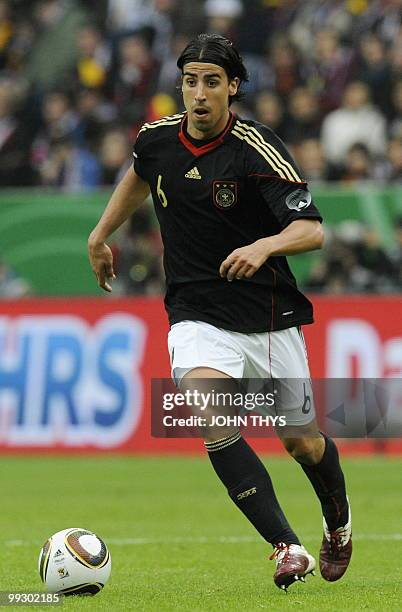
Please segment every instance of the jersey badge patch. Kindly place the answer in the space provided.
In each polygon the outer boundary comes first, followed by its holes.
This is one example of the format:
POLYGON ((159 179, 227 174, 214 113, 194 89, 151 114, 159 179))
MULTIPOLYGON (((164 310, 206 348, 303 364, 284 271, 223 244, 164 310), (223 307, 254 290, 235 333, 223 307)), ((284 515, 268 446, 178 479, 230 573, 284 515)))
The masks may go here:
POLYGON ((310 193, 306 190, 301 189, 297 189, 291 193, 287 196, 285 201, 288 208, 300 212, 307 208, 311 204, 312 198, 310 193))
POLYGON ((214 205, 220 209, 227 209, 232 207, 236 204, 237 200, 237 183, 232 181, 213 181, 213 197, 214 205))
POLYGON ((198 180, 202 178, 197 167, 195 165, 195 167, 185 174, 185 178, 192 179, 198 179, 198 180))

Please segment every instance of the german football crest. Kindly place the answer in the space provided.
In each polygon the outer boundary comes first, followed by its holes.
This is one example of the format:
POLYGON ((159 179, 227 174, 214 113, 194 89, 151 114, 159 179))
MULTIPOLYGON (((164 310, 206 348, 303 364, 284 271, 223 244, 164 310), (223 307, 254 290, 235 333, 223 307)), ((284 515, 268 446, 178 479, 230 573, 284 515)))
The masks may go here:
POLYGON ((237 183, 233 181, 222 181, 218 180, 213 182, 213 199, 214 205, 218 208, 223 210, 228 209, 232 207, 236 204, 237 200, 237 183))

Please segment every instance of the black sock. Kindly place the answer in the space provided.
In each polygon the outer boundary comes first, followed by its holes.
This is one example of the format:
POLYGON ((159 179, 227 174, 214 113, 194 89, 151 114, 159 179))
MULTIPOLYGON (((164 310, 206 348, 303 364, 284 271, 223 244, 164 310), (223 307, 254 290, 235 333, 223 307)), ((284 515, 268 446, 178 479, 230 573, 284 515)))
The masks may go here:
POLYGON ((280 507, 274 491, 270 477, 263 464, 238 431, 231 436, 215 442, 205 443, 212 464, 218 476, 227 489, 230 497, 266 541, 275 544, 282 542, 289 544, 301 544, 289 525, 280 507))
POLYGON ((310 481, 321 503, 323 514, 327 523, 328 527, 331 531, 345 525, 348 519, 348 505, 346 496, 345 479, 340 464, 338 450, 333 440, 322 433, 325 440, 325 448, 323 456, 320 462, 315 465, 300 464, 310 481))

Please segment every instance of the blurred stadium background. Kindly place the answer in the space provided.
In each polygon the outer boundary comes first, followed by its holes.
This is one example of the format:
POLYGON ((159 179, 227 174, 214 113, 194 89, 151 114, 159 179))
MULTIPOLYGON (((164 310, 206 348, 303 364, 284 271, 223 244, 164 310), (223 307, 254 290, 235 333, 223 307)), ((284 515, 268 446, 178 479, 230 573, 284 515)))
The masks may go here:
MULTIPOLYGON (((301 287, 311 295, 316 309, 316 324, 305 328, 313 377, 402 377, 402 0, 0 0, 0 450, 3 454, 50 453, 128 453, 132 454, 199 453, 199 440, 160 440, 150 436, 150 378, 170 376, 166 345, 167 323, 162 304, 163 282, 160 239, 151 203, 144 205, 112 239, 118 275, 112 296, 100 294, 87 261, 86 238, 100 215, 114 186, 131 163, 132 144, 142 123, 182 110, 175 57, 189 39, 203 30, 228 35, 239 47, 251 75, 244 100, 232 108, 242 116, 255 118, 273 127, 292 151, 325 218, 326 244, 324 251, 290 259, 301 287)), ((340 442, 346 454, 401 454, 401 440, 373 439, 340 442)), ((275 440, 257 440, 254 445, 265 452, 281 452, 275 440)), ((54 531, 67 526, 55 522, 54 531)))

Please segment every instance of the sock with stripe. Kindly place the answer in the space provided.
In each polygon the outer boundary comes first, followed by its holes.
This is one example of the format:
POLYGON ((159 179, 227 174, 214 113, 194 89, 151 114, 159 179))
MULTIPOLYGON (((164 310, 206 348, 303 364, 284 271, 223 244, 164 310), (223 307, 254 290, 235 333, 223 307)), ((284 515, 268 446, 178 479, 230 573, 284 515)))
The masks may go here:
POLYGON ((334 530, 346 524, 348 519, 348 504, 346 494, 346 489, 344 476, 340 464, 338 450, 333 440, 322 433, 325 440, 325 449, 321 461, 315 465, 307 465, 299 462, 310 481, 321 503, 322 511, 330 531, 334 530))
POLYGON ((264 539, 272 544, 283 542, 287 544, 301 544, 289 525, 276 497, 270 477, 265 467, 256 454, 242 437, 240 431, 228 437, 214 442, 205 444, 211 462, 218 476, 227 489, 232 500, 254 526, 264 539))

